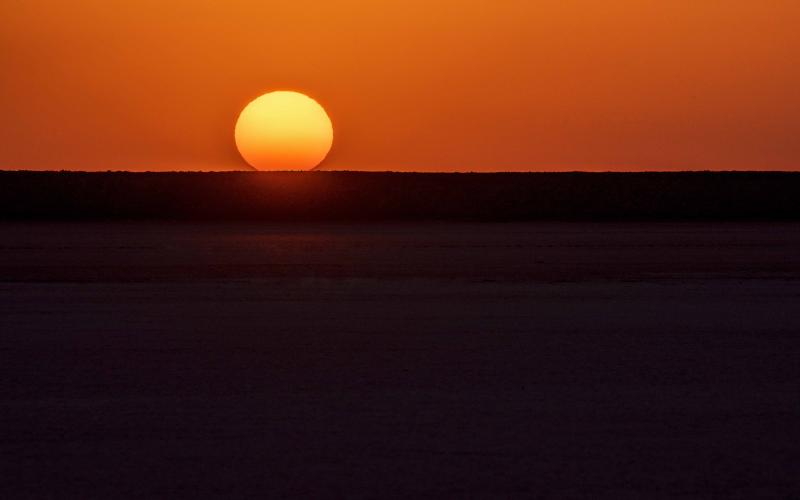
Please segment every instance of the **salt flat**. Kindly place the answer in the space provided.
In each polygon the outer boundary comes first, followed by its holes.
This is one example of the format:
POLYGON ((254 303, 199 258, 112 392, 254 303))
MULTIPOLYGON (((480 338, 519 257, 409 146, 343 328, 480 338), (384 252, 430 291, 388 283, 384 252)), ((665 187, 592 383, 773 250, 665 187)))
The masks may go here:
POLYGON ((232 225, 111 223, 107 224, 0 224, 0 492, 4 498, 243 497, 537 496, 559 498, 785 497, 800 492, 800 398, 800 224, 680 224, 543 223, 519 224, 232 225))

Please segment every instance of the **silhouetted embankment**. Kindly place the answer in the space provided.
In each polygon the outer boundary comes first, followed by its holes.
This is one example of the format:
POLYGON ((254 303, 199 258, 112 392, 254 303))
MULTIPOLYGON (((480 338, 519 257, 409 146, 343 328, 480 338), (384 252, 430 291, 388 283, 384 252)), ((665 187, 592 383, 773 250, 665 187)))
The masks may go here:
POLYGON ((343 172, 264 173, 254 172, 198 173, 56 172, 0 171, 0 219, 9 220, 203 220, 328 221, 455 220, 486 221, 557 220, 800 220, 800 173, 764 172, 616 173, 531 173, 441 174, 343 172))

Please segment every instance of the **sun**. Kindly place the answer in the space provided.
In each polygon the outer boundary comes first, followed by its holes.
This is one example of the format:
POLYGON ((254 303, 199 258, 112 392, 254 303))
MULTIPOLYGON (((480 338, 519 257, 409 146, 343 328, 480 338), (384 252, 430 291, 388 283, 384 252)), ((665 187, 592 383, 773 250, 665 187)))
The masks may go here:
POLYGON ((235 141, 240 154, 249 165, 259 170, 309 170, 315 168, 324 160, 331 148, 333 139, 333 129, 331 121, 323 107, 315 100, 301 93, 292 91, 275 91, 263 95, 250 102, 241 112, 235 127, 235 141))

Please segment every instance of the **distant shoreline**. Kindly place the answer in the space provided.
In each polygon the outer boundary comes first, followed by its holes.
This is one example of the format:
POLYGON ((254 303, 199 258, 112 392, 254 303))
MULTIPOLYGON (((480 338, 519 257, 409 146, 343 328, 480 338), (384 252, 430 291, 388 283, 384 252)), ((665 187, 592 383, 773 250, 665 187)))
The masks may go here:
POLYGON ((800 172, 766 172, 718 171, 684 172, 440 173, 325 171, 301 172, 136 172, 0 171, 0 221, 46 220, 130 220, 322 222, 441 221, 485 221, 490 222, 548 220, 648 221, 653 220, 800 220, 800 172))

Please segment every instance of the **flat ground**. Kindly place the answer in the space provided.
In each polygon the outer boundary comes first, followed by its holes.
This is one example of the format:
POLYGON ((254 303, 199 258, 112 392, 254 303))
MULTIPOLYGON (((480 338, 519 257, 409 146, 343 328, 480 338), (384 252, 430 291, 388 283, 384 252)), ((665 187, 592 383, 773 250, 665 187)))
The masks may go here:
POLYGON ((342 225, 0 224, 0 498, 350 497, 425 496, 632 498, 706 497, 783 498, 800 492, 800 224, 550 224, 493 225, 342 225))

